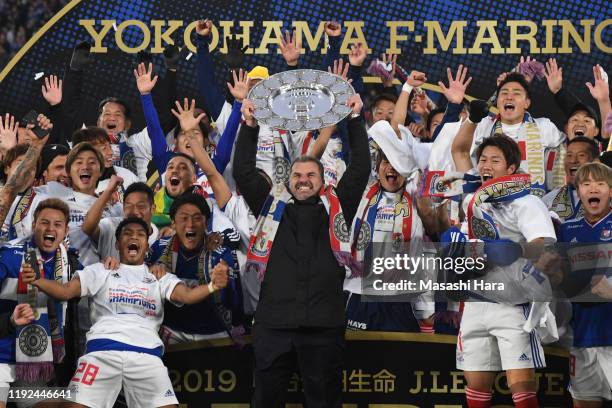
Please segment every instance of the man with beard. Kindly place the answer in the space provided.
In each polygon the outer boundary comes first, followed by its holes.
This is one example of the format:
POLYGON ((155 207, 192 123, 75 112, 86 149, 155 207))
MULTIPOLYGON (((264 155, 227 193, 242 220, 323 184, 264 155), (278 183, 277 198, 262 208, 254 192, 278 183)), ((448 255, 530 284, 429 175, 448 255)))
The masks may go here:
POLYGON ((110 270, 100 263, 92 265, 78 272, 72 280, 62 284, 50 279, 37 279, 32 269, 27 266, 23 267, 23 282, 31 284, 57 300, 66 300, 81 296, 91 300, 93 325, 87 335, 87 353, 79 358, 77 370, 71 381, 75 401, 79 407, 92 406, 112 406, 123 385, 128 406, 178 406, 167 370, 162 361, 163 347, 158 331, 164 316, 165 300, 177 305, 199 303, 228 284, 227 265, 221 263, 211 269, 208 283, 190 288, 172 274, 166 274, 157 279, 143 261, 148 248, 149 227, 143 220, 136 218, 127 218, 118 225, 116 235, 121 264, 117 270, 110 270))
POLYGON ((174 199, 185 192, 193 186, 196 181, 196 173, 195 164, 192 158, 182 153, 175 153, 169 161, 164 176, 162 188, 155 194, 154 202, 155 208, 152 221, 159 228, 170 227, 171 221, 169 213, 174 199))
POLYGON ((254 320, 255 388, 252 405, 257 408, 283 407, 289 379, 296 357, 304 384, 305 401, 308 406, 329 407, 341 407, 341 371, 344 346, 345 319, 342 286, 345 274, 344 265, 350 264, 350 248, 348 228, 355 214, 370 172, 367 138, 364 121, 358 116, 363 104, 359 96, 354 94, 346 103, 352 108, 352 117, 348 122, 351 162, 335 189, 323 186, 323 167, 317 159, 305 155, 296 159, 292 165, 288 185, 277 183, 271 184, 257 171, 256 162, 259 128, 253 116, 254 104, 246 99, 242 110, 245 123, 239 132, 234 161, 234 176, 238 187, 258 221, 250 241, 246 273, 256 273, 262 281, 261 293, 254 320))
POLYGON ((573 185, 574 183, 574 177, 576 173, 582 165, 598 160, 598 147, 595 141, 591 138, 584 136, 576 136, 568 140, 564 161, 564 168, 566 179, 566 184, 546 194, 542 199, 550 211, 555 212, 562 221, 581 217, 583 212, 577 192, 573 185))
POLYGON ((209 282, 212 270, 219 264, 230 265, 230 272, 228 285, 223 291, 203 302, 180 309, 171 304, 166 304, 166 313, 160 334, 165 344, 172 344, 195 341, 211 338, 227 337, 236 334, 234 328, 242 324, 242 295, 236 262, 231 251, 238 246, 238 234, 233 241, 225 237, 218 241, 206 234, 206 227, 212 213, 206 201, 201 195, 186 193, 179 197, 173 202, 170 212, 172 227, 176 232, 167 245, 158 262, 191 287, 209 282))
MULTIPOLYGON (((2 228, 0 231, 0 242, 4 242, 12 240, 20 236, 18 229, 32 205, 36 193, 32 187, 35 180, 35 176, 39 173, 41 165, 40 154, 48 139, 48 135, 40 139, 30 130, 35 126, 29 124, 24 130, 29 136, 31 140, 30 146, 23 144, 16 145, 7 151, 4 156, 2 162, 5 175, 6 185, 14 184, 15 180, 19 179, 20 191, 13 191, 15 195, 1 218, 2 222, 2 228), (8 183, 9 178, 14 182, 8 183)), ((53 125, 44 115, 39 115, 37 119, 38 125, 48 132, 52 129, 53 125)))
MULTIPOLYGON (((70 206, 70 230, 69 234, 70 246, 79 251, 81 263, 86 266, 99 261, 99 257, 89 237, 81 230, 81 226, 89 209, 93 206, 97 198, 96 191, 97 184, 104 167, 104 159, 97 149, 89 143, 80 143, 71 150, 66 160, 66 170, 69 176, 71 188, 53 181, 44 186, 35 188, 36 195, 32 204, 32 209, 42 200, 52 197, 59 198, 65 201, 70 206)), ((105 217, 122 215, 122 204, 116 203, 106 207, 103 213, 105 217)), ((26 236, 30 234, 26 224, 31 224, 31 214, 28 213, 18 229, 18 236, 26 236)))
POLYGON ((72 371, 76 360, 75 313, 74 305, 68 305, 63 301, 59 302, 41 293, 34 287, 26 285, 22 275, 28 270, 33 271, 31 263, 37 264, 41 278, 66 283, 80 266, 77 257, 64 246, 63 242, 68 230, 69 209, 65 203, 58 199, 43 200, 33 211, 34 219, 32 227, 33 235, 26 238, 12 241, 0 249, 0 285, 3 289, 0 293, 0 312, 6 312, 13 309, 18 302, 27 302, 36 312, 34 321, 24 327, 18 327, 13 335, 0 338, 0 387, 8 387, 8 383, 16 381, 13 385, 19 387, 67 386, 67 371, 72 371), (41 335, 48 341, 41 342, 41 335))

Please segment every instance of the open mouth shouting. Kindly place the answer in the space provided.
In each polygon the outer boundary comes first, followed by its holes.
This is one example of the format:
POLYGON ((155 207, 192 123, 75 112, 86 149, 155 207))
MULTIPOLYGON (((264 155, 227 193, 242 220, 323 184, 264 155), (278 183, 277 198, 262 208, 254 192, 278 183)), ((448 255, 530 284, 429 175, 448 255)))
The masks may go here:
POLYGON ((117 124, 113 122, 109 123, 107 123, 106 126, 108 130, 113 131, 117 128, 117 124))
POLYGON ((128 255, 131 256, 137 256, 139 253, 139 248, 140 250, 139 244, 135 242, 132 242, 128 244, 128 255))
POLYGON ((488 171, 484 171, 481 175, 482 181, 485 182, 486 182, 493 179, 494 178, 492 173, 488 171))
POLYGON ((185 233, 185 238, 187 242, 191 243, 195 243, 197 235, 195 231, 193 230, 186 230, 185 233))
POLYGON ((172 176, 171 176, 169 181, 171 186, 176 187, 180 185, 181 181, 179 177, 174 175, 172 176))
POLYGON ((579 166, 575 165, 577 166, 573 166, 569 168, 570 174, 571 176, 575 176, 576 173, 579 167, 579 166))
POLYGON ((308 182, 303 182, 301 183, 297 183, 296 186, 296 190, 299 192, 305 192, 309 191, 313 189, 313 187, 312 183, 308 182))
POLYGON ((586 127, 581 125, 577 126, 573 129, 574 136, 585 136, 587 131, 586 127))
POLYGON ((598 197, 593 196, 593 197, 588 198, 588 206, 593 209, 597 209, 601 201, 602 200, 598 197))
POLYGON ((45 245, 49 245, 49 246, 53 245, 56 239, 56 236, 52 234, 47 234, 43 235, 43 241, 45 245))
POLYGON ((79 178, 82 184, 83 183, 84 185, 88 185, 91 183, 92 179, 92 175, 91 171, 87 170, 82 170, 79 174, 79 178))
POLYGON ((514 113, 516 110, 516 108, 515 104, 511 102, 508 102, 503 105, 503 110, 507 113, 514 113))

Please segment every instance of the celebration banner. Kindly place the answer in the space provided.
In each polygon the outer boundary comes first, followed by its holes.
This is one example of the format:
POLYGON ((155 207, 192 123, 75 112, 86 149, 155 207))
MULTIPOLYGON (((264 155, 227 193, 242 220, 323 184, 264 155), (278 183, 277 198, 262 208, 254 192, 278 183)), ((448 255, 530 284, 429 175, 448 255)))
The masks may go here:
MULTIPOLYGON (((348 332, 343 373, 343 408, 460 408, 464 405, 466 383, 462 371, 455 369, 455 353, 456 337, 451 335, 371 332, 348 332)), ((229 345, 229 341, 216 340, 208 342, 171 346, 164 358, 179 402, 185 407, 236 408, 248 408, 252 392, 253 374, 252 351, 250 344, 241 350, 229 345)), ((547 369, 537 370, 538 398, 542 407, 571 407, 571 400, 567 391, 568 375, 568 360, 566 351, 555 348, 545 348, 547 369)), ((504 373, 499 373, 494 380, 493 408, 512 407, 513 403, 504 373)), ((301 391, 302 385, 298 374, 293 372, 288 389, 288 407, 295 408, 302 407, 301 391)))
MULTIPOLYGON (((398 54, 398 63, 408 70, 416 69, 428 73, 429 88, 437 89, 437 80, 446 80, 445 66, 467 65, 474 79, 468 91, 471 96, 487 99, 491 95, 498 74, 513 68, 521 56, 530 55, 541 61, 555 56, 564 73, 564 85, 584 100, 594 104, 584 84, 592 79, 592 65, 600 63, 608 69, 612 47, 612 6, 605 0, 551 2, 539 0, 520 2, 502 0, 494 2, 464 1, 333 0, 324 2, 265 0, 242 1, 160 0, 72 0, 40 30, 29 41, 0 74, 0 112, 10 112, 21 117, 40 96, 41 77, 51 74, 62 75, 74 45, 81 41, 91 42, 95 61, 87 70, 84 87, 84 103, 90 118, 95 119, 97 102, 107 96, 120 97, 139 107, 133 74, 135 52, 144 51, 154 53, 158 72, 165 75, 161 54, 166 46, 173 43, 195 52, 194 21, 206 17, 214 21, 211 47, 215 55, 218 79, 226 79, 226 74, 220 56, 226 51, 224 37, 235 32, 247 47, 246 66, 265 65, 273 73, 286 69, 278 50, 281 32, 295 30, 305 52, 299 63, 302 67, 319 68, 326 46, 323 23, 330 20, 340 21, 343 29, 342 53, 346 53, 351 44, 364 43, 373 57, 383 52, 398 54)), ((534 115, 552 117, 560 127, 563 121, 543 80, 535 85, 531 111, 534 115)), ((195 97, 196 93, 195 55, 190 55, 179 64, 177 95, 195 97)))

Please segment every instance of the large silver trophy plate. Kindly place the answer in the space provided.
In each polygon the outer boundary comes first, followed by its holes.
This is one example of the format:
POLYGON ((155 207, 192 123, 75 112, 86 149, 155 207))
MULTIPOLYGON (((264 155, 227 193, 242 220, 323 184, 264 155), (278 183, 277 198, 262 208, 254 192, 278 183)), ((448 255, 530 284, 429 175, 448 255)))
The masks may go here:
POLYGON ((356 92, 348 81, 339 76, 323 71, 307 69, 302 69, 277 73, 260 82, 251 89, 248 97, 255 105, 254 115, 257 120, 273 129, 292 131, 306 131, 318 129, 336 124, 350 114, 352 110, 346 105, 347 99, 356 92))

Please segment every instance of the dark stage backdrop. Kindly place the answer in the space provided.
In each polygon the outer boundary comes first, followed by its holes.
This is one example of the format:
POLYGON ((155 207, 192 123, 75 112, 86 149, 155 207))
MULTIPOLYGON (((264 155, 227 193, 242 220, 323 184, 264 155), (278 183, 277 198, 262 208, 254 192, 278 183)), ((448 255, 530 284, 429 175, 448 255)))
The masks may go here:
MULTIPOLYGON (((333 0, 323 1, 281 0, 217 1, 183 0, 73 0, 32 38, 0 74, 0 112, 11 112, 19 117, 29 110, 33 98, 40 98, 40 80, 35 80, 36 74, 62 74, 74 43, 85 40, 94 43, 95 62, 88 72, 85 88, 85 103, 93 119, 97 100, 110 95, 126 99, 138 107, 137 92, 132 74, 135 53, 142 49, 155 53, 159 72, 165 74, 160 53, 169 40, 190 45, 195 35, 192 22, 205 16, 215 21, 216 50, 223 49, 223 39, 232 26, 249 46, 246 66, 265 65, 273 72, 283 70, 284 62, 276 50, 281 30, 293 28, 297 30, 306 52, 300 62, 301 66, 319 68, 325 47, 322 22, 333 19, 343 23, 344 50, 353 42, 365 42, 375 56, 386 50, 399 54, 398 62, 408 70, 415 69, 427 72, 430 84, 446 78, 445 67, 466 64, 475 78, 467 92, 474 97, 488 98, 492 92, 498 73, 512 69, 521 55, 531 55, 541 61, 554 55, 564 70, 564 86, 576 91, 583 99, 593 103, 584 84, 592 78, 592 66, 598 62, 610 70, 612 43, 612 3, 605 0, 573 1, 461 1, 333 0)), ((562 120, 543 82, 536 84, 532 112, 536 117, 545 114, 560 124, 562 120)), ((180 63, 179 95, 196 96, 195 57, 180 63)), ((218 78, 225 78, 218 53, 218 78)))

